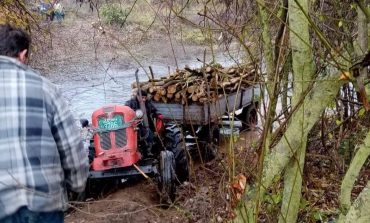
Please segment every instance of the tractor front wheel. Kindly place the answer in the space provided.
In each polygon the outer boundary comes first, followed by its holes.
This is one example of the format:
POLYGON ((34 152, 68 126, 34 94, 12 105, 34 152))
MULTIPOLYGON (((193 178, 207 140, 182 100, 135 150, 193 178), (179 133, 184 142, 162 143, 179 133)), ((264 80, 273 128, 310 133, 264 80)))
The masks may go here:
POLYGON ((174 154, 170 151, 161 151, 159 159, 159 174, 158 187, 159 191, 160 203, 166 205, 173 202, 175 199, 176 186, 175 163, 174 154))

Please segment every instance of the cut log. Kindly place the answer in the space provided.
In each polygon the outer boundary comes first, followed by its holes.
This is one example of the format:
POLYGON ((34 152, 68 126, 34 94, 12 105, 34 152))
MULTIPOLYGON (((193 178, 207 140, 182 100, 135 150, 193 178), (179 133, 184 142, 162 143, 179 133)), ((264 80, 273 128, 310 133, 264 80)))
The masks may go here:
POLYGON ((161 95, 157 93, 156 93, 153 98, 153 100, 159 102, 161 98, 161 95))
POLYGON ((175 95, 175 99, 181 99, 181 90, 179 93, 178 91, 175 95))
POLYGON ((231 85, 231 82, 222 82, 220 86, 223 88, 225 88, 231 85))
POLYGON ((168 86, 167 91, 169 94, 173 94, 180 90, 181 90, 181 86, 180 83, 178 83, 168 86))
POLYGON ((240 82, 241 77, 240 79, 240 77, 236 77, 231 79, 230 80, 231 84, 235 84, 239 82, 240 82))
POLYGON ((164 81, 163 80, 161 81, 152 82, 151 84, 155 86, 160 86, 164 84, 164 81))
POLYGON ((192 94, 196 91, 197 87, 196 85, 191 85, 193 86, 189 86, 187 89, 187 92, 190 94, 192 94))
MULTIPOLYGON (((245 89, 257 82, 257 73, 258 67, 254 64, 241 65, 236 67, 223 68, 223 67, 217 64, 218 65, 208 65, 202 68, 192 69, 194 68, 186 67, 181 70, 177 69, 172 73, 167 76, 156 79, 151 78, 151 80, 144 82, 140 82, 139 86, 140 88, 148 91, 149 96, 151 96, 154 101, 166 103, 179 103, 188 105, 192 103, 203 103, 214 102, 218 100, 219 95, 233 93, 240 89, 245 89)), ((136 88, 136 82, 131 86, 136 88)))
POLYGON ((154 93, 158 91, 160 91, 161 87, 159 86, 153 86, 149 88, 149 93, 154 93))
POLYGON ((198 97, 197 94, 192 94, 191 98, 193 102, 194 102, 198 101, 198 97))
POLYGON ((184 89, 180 91, 175 94, 175 98, 179 99, 183 97, 186 97, 186 90, 188 89, 184 89))
POLYGON ((177 80, 174 79, 170 80, 166 81, 166 82, 162 87, 166 88, 171 85, 181 82, 181 80, 177 80))
POLYGON ((214 69, 210 66, 207 66, 205 70, 207 73, 211 73, 213 70, 214 69))
POLYGON ((199 102, 203 104, 209 101, 208 100, 206 97, 202 97, 204 98, 199 98, 199 102))
POLYGON ((165 96, 167 93, 166 89, 162 87, 161 87, 159 91, 161 96, 165 96))
POLYGON ((236 71, 236 69, 234 68, 230 68, 227 72, 227 74, 234 74, 236 71))

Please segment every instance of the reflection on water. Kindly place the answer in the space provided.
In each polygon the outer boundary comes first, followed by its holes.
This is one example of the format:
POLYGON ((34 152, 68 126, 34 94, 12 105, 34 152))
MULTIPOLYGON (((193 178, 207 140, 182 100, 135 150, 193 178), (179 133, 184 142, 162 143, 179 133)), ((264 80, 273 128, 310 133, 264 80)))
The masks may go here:
MULTIPOLYGON (((92 112, 102 106, 109 104, 124 104, 131 96, 131 85, 135 80, 135 76, 134 74, 136 69, 120 70, 110 68, 112 69, 103 70, 93 77, 85 77, 75 78, 74 80, 62 81, 53 81, 61 88, 63 95, 69 103, 70 107, 76 118, 85 118, 90 119, 92 112)), ((175 69, 175 67, 170 67, 163 65, 153 65, 152 67, 156 78, 159 77, 168 75, 170 69, 171 74, 175 69)), ((191 62, 187 61, 179 64, 180 70, 187 65, 193 68, 202 66, 201 62, 191 62)), ((223 57, 217 60, 220 63, 224 66, 229 66, 236 63, 234 61, 223 56, 223 57)), ((140 81, 144 81, 148 80, 147 74, 141 69, 139 71, 139 77, 140 81)))
MULTIPOLYGON (((128 70, 126 71, 108 71, 108 75, 104 74, 101 77, 94 80, 82 81, 70 81, 62 86, 61 87, 64 96, 66 97, 70 104, 71 109, 75 115, 76 118, 85 118, 89 119, 93 111, 94 111, 100 107, 109 104, 123 104, 131 97, 131 85, 135 80, 134 70, 128 70)), ((143 72, 139 72, 139 80, 147 80, 146 76, 143 72)))

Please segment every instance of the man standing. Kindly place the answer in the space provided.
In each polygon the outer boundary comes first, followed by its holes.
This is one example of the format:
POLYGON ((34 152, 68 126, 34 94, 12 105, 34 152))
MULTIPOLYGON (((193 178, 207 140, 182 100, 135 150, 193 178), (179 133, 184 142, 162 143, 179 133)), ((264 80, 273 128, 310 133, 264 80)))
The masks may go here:
POLYGON ((58 89, 50 82, 36 73, 26 65, 30 44, 30 38, 25 32, 7 25, 0 25, 0 155, 0 222, 36 222, 40 223, 47 222, 64 222, 63 212, 67 204, 66 189, 78 192, 84 191, 88 170, 88 157, 83 147, 77 127, 66 103, 63 99, 58 89))
MULTIPOLYGON (((146 129, 142 124, 139 126, 140 134, 139 132, 140 138, 139 145, 144 157, 148 157, 153 156, 152 152, 152 148, 154 141, 154 134, 153 134, 156 130, 156 125, 155 127, 154 119, 162 119, 162 115, 157 112, 157 110, 150 100, 150 99, 147 98, 147 92, 143 90, 140 90, 141 95, 141 99, 145 105, 146 114, 148 119, 149 129, 146 129)), ((136 110, 140 109, 140 103, 138 99, 137 91, 130 100, 126 101, 125 105, 128 106, 134 110, 136 110)))

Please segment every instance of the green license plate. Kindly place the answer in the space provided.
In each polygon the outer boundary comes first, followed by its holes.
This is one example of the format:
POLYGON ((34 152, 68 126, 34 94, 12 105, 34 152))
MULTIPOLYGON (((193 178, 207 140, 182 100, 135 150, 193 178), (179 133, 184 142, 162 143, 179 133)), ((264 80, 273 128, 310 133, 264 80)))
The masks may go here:
POLYGON ((109 119, 107 118, 100 118, 98 121, 98 125, 99 129, 104 131, 108 130, 112 130, 122 128, 123 126, 123 119, 121 115, 116 115, 109 119))

